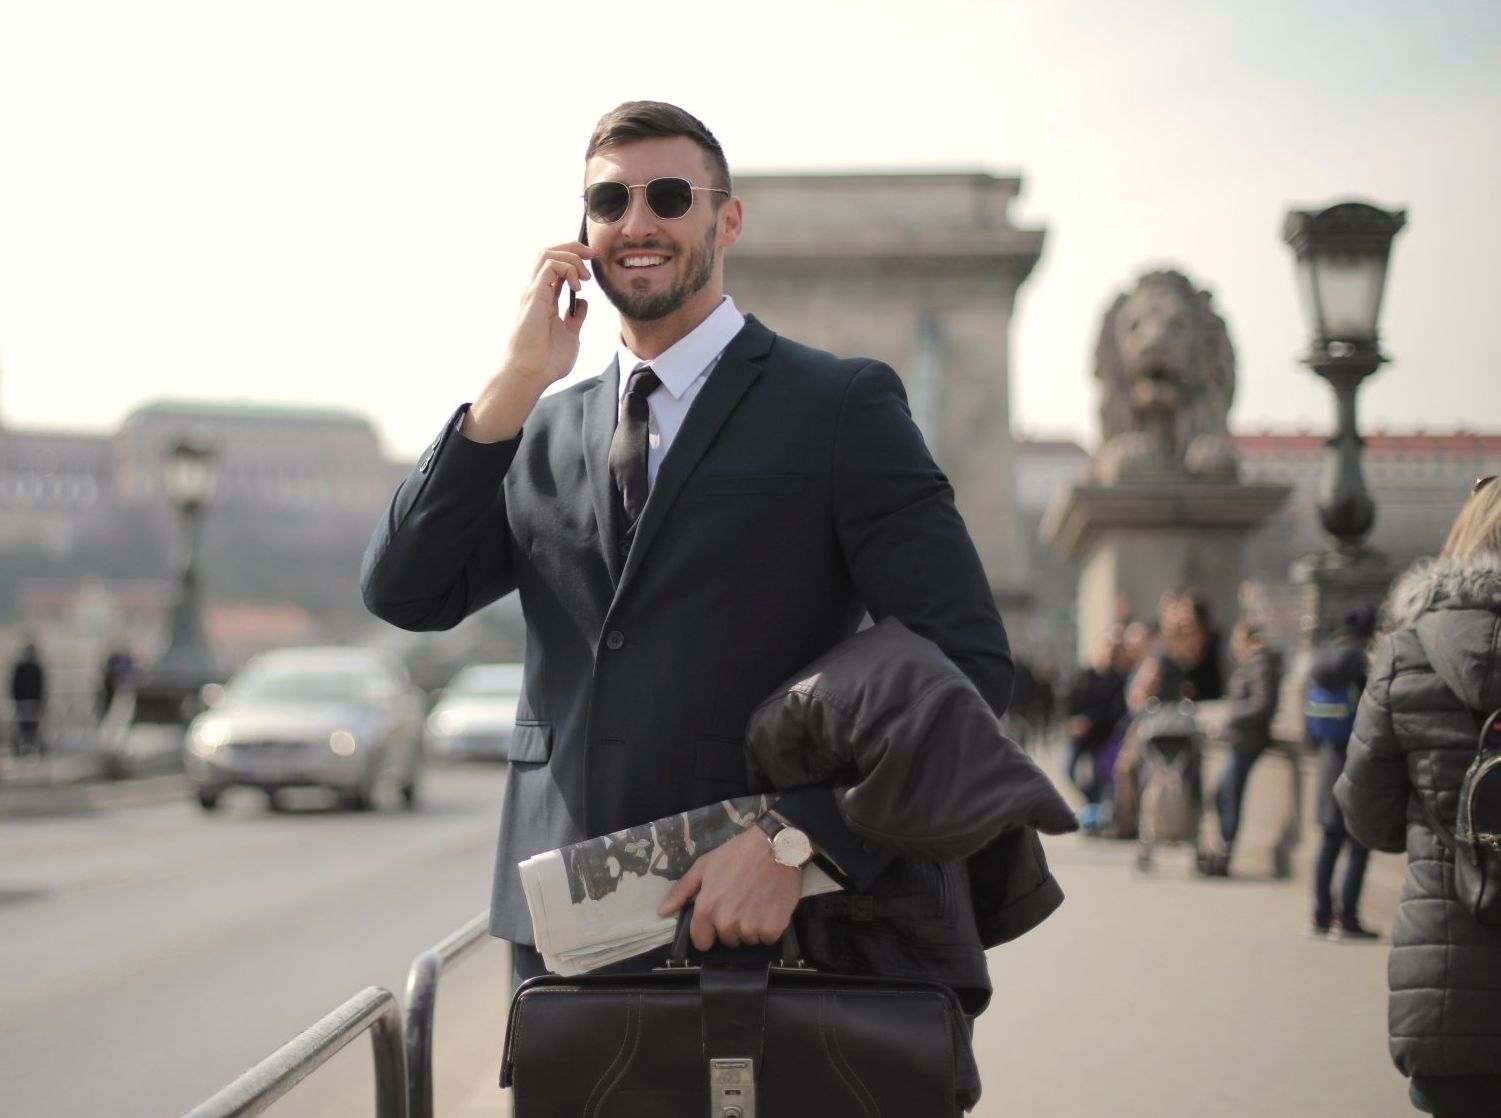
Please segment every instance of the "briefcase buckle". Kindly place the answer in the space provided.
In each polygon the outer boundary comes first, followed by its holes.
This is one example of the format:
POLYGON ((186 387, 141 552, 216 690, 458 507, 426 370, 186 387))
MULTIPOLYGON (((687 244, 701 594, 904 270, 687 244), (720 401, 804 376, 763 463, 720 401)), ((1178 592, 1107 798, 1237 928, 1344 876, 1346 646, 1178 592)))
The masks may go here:
POLYGON ((710 1118, 756 1118, 754 1062, 751 1058, 716 1058, 709 1060, 709 1071, 711 1098, 710 1118))

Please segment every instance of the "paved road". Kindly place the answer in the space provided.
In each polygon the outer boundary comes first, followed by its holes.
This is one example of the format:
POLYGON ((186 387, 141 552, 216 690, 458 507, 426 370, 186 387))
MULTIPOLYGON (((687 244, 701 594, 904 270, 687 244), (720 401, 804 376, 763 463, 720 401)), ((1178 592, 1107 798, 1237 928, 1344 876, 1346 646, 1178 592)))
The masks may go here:
MULTIPOLYGON (((184 1112, 364 986, 379 983, 401 994, 409 961, 487 906, 501 768, 433 770, 422 809, 410 815, 394 808, 357 816, 309 806, 272 815, 258 795, 226 799, 225 810, 211 817, 185 801, 0 821, 0 1080, 5 1118, 155 1118, 184 1112)), ((360 1043, 297 1092, 277 1114, 360 1113, 347 1092, 370 1097, 368 1047, 360 1043)))

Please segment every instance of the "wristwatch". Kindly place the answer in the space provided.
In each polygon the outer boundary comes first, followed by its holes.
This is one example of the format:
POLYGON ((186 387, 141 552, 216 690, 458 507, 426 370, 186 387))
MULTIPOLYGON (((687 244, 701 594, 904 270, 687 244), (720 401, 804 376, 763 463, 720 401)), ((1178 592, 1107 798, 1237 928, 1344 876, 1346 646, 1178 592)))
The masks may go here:
POLYGON ((756 818, 756 825, 767 835, 776 863, 789 868, 800 868, 811 859, 813 852, 811 841, 806 833, 790 824, 774 812, 768 811, 756 818))

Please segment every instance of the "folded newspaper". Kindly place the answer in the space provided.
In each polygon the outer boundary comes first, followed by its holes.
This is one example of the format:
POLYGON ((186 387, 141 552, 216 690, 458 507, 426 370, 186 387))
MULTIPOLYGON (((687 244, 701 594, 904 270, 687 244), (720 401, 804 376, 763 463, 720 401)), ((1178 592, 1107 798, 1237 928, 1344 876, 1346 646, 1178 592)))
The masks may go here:
MULTIPOLYGON (((532 920, 535 944, 549 970, 564 976, 577 975, 635 956, 672 942, 677 918, 657 916, 658 908, 694 860, 748 828, 773 802, 768 796, 752 795, 719 802, 537 855, 518 864, 532 920)), ((802 896, 837 891, 841 887, 818 866, 811 862, 803 868, 802 896)))

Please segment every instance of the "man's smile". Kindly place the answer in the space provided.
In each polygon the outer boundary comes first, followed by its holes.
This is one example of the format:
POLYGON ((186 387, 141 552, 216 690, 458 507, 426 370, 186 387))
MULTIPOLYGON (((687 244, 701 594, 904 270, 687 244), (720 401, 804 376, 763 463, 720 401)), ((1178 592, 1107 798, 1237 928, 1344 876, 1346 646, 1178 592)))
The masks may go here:
POLYGON ((634 253, 621 257, 619 263, 622 268, 629 269, 639 269, 656 267, 667 263, 668 257, 661 254, 634 253))

